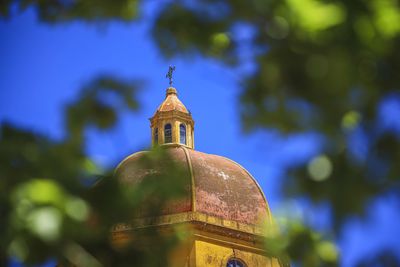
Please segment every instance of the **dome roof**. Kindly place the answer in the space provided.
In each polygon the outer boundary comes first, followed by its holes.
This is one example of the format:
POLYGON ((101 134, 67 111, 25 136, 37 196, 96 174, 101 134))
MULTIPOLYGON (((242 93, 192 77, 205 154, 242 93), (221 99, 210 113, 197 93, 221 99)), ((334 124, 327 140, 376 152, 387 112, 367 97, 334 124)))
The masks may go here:
MULTIPOLYGON (((177 145, 162 145, 170 157, 183 168, 187 175, 185 178, 185 187, 187 191, 184 197, 180 198, 178 202, 170 205, 157 215, 165 215, 181 213, 197 212, 209 216, 228 221, 231 221, 248 225, 259 225, 264 221, 271 221, 271 216, 270 211, 266 200, 261 189, 253 177, 241 166, 237 163, 224 157, 200 152, 177 145)), ((142 151, 131 155, 121 162, 116 171, 116 176, 123 184, 134 185, 140 183, 150 175, 155 172, 162 172, 162 163, 159 170, 147 169, 141 164, 140 159, 148 152, 142 151)))
POLYGON ((189 114, 189 112, 182 102, 178 99, 177 95, 177 91, 174 87, 169 87, 167 90, 165 99, 158 108, 157 107, 156 113, 160 112, 177 111, 178 111, 189 114))

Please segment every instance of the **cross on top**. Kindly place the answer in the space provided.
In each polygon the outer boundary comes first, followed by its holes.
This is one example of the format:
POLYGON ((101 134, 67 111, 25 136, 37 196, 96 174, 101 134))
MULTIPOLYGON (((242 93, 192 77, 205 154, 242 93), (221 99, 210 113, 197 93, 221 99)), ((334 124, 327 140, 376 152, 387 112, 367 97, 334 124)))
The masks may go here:
POLYGON ((169 80, 169 85, 172 86, 173 80, 173 73, 175 70, 175 66, 169 66, 169 69, 167 75, 166 73, 166 78, 170 79, 169 80))

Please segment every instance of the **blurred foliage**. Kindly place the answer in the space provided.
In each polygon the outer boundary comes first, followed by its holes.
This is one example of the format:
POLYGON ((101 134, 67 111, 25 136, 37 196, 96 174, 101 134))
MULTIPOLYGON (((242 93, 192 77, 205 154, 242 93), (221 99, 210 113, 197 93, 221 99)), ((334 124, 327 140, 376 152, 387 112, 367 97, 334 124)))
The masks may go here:
POLYGON ((138 6, 139 0, 115 0, 111 1, 105 0, 86 0, 84 1, 68 0, 3 0, 0 3, 0 15, 7 18, 11 16, 14 8, 15 10, 22 11, 28 8, 34 8, 37 12, 39 20, 48 23, 55 23, 66 22, 76 20, 80 20, 90 22, 100 22, 106 20, 116 20, 129 21, 136 18, 138 14, 138 6))
POLYGON ((139 105, 133 96, 132 93, 133 88, 138 88, 142 82, 136 81, 126 81, 120 78, 112 77, 108 75, 101 75, 89 83, 82 88, 82 95, 78 101, 68 106, 66 111, 67 115, 67 131, 70 135, 69 140, 78 144, 84 141, 83 138, 84 128, 88 126, 94 126, 100 129, 106 129, 114 126, 118 119, 117 115, 121 108, 127 108, 135 111, 139 105), (114 101, 109 101, 110 98, 114 101))
POLYGON ((265 246, 271 255, 275 255, 281 262, 284 267, 292 265, 296 266, 319 267, 333 267, 338 266, 339 252, 335 244, 331 241, 329 241, 329 237, 323 236, 319 233, 313 230, 297 219, 293 219, 289 220, 285 219, 279 222, 280 228, 273 232, 265 241, 265 246))
MULTIPOLYGON (((199 54, 218 59, 235 67, 250 62, 256 67, 254 72, 242 74, 241 115, 244 128, 248 130, 274 127, 286 133, 315 131, 323 136, 325 143, 320 155, 316 155, 309 163, 290 172, 284 189, 289 196, 306 197, 317 203, 329 203, 333 222, 338 233, 348 218, 365 215, 367 207, 374 199, 385 194, 399 195, 400 161, 400 145, 398 133, 380 127, 379 107, 381 102, 399 88, 400 52, 400 4, 398 0, 283 0, 208 0, 182 1, 165 4, 156 16, 152 31, 155 42, 166 56, 199 54), (353 152, 352 139, 367 139, 362 150, 353 152), (238 28, 251 33, 248 38, 241 39, 236 36, 238 28), (244 45, 250 51, 251 57, 243 59, 240 55, 244 45)), ((82 190, 78 177, 87 176, 81 168, 89 163, 82 150, 84 128, 89 124, 102 128, 109 128, 117 118, 115 110, 97 99, 99 88, 110 87, 125 92, 124 85, 106 78, 95 81, 78 102, 68 108, 67 124, 70 136, 65 142, 56 143, 38 135, 18 130, 8 125, 2 125, 1 177, 2 192, 13 192, 13 201, 2 194, 2 222, 18 216, 10 213, 20 194, 29 196, 32 189, 37 187, 45 191, 52 188, 67 199, 62 206, 57 198, 31 199, 35 203, 39 203, 45 209, 24 218, 33 222, 47 216, 62 223, 69 201, 86 208, 90 215, 93 203, 85 202, 74 189, 82 190), (69 178, 69 184, 64 184, 65 178, 69 178)), ((10 17, 12 8, 23 9, 35 7, 41 21, 51 23, 75 20, 95 21, 126 20, 136 19, 139 13, 139 1, 94 1, 90 0, 72 1, 25 1, 8 0, 0 2, 0 15, 10 17)), ((288 235, 294 237, 293 244, 300 244, 297 249, 287 246, 290 258, 297 260, 304 256, 303 266, 309 266, 309 256, 300 253, 303 242, 297 242, 296 236, 288 235)), ((40 229, 35 229, 34 222, 32 228, 21 228, 20 238, 32 238, 42 245, 47 241, 40 240, 40 229)), ((359 266, 376 266, 392 259, 391 254, 386 253, 359 266)), ((3 247, 10 242, 16 247, 20 239, 11 240, 10 233, 3 233, 9 237, 1 241, 3 247)), ((313 240, 311 230, 305 230, 301 240, 313 240)), ((71 219, 85 217, 81 214, 68 215, 71 219)), ((135 107, 136 102, 125 102, 130 107, 135 107)), ((3 227, 1 231, 12 231, 3 227)))
POLYGON ((157 18, 156 25, 153 29, 153 35, 156 42, 163 53, 167 56, 172 56, 178 54, 184 54, 189 55, 197 51, 209 56, 213 56, 223 60, 228 63, 233 63, 238 62, 234 53, 235 49, 235 43, 231 42, 230 38, 224 31, 228 26, 228 22, 219 14, 203 12, 203 10, 191 9, 189 10, 178 4, 166 5, 165 9, 157 18))
POLYGON ((176 235, 159 237, 158 231, 150 230, 146 233, 158 241, 157 258, 142 251, 143 247, 128 246, 116 246, 110 240, 110 229, 118 223, 128 222, 139 208, 159 209, 171 198, 179 197, 183 190, 180 186, 180 171, 162 150, 152 150, 140 163, 149 168, 155 168, 163 160, 168 163, 167 177, 150 179, 140 185, 126 186, 113 178, 113 170, 103 170, 84 153, 85 145, 84 133, 88 126, 109 129, 115 124, 123 107, 134 111, 139 107, 135 97, 139 82, 124 82, 120 79, 105 75, 95 79, 83 88, 81 96, 73 103, 68 105, 65 120, 68 134, 64 140, 54 141, 42 135, 18 128, 10 124, 3 123, 0 128, 0 216, 1 227, 0 232, 0 266, 7 266, 11 256, 27 264, 35 264, 50 260, 66 261, 83 266, 156 266, 165 260, 167 250, 159 248, 172 247, 180 238, 176 235), (120 103, 113 101, 114 107, 106 102, 110 92, 120 103), (161 191, 155 203, 148 200, 156 193, 161 191), (173 182, 175 187, 167 186, 173 182), (95 180, 99 180, 93 188, 95 180))

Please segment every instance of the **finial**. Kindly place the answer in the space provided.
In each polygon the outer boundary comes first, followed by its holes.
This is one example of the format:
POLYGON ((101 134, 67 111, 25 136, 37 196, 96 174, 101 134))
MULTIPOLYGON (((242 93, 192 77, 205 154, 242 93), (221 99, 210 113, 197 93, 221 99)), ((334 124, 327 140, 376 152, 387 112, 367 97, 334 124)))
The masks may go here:
POLYGON ((166 74, 166 78, 170 79, 169 80, 169 85, 172 86, 173 82, 173 73, 175 70, 175 66, 171 65, 169 67, 168 73, 166 74))

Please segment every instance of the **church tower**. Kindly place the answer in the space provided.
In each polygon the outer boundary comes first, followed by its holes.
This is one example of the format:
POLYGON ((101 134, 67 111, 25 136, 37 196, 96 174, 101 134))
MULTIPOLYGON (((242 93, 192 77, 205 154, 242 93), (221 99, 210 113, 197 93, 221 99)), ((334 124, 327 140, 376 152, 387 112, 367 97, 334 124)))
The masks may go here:
MULTIPOLYGON (((178 249, 172 252, 167 263, 159 266, 184 267, 283 267, 279 260, 266 253, 264 241, 267 233, 272 225, 272 216, 266 199, 259 185, 249 172, 236 162, 221 156, 203 153, 194 149, 194 122, 191 114, 178 98, 177 90, 173 87, 170 79, 170 86, 166 91, 166 97, 150 120, 152 146, 164 151, 182 170, 186 191, 183 197, 154 214, 148 214, 142 213, 143 217, 134 219, 133 226, 123 225, 115 227, 113 231, 113 238, 116 243, 124 239, 125 233, 148 227, 155 227, 159 229, 174 229, 178 226, 182 229, 188 229, 184 243, 178 249)), ((143 157, 150 152, 142 151, 133 154, 124 159, 118 166, 115 173, 117 179, 128 186, 138 185, 147 179, 153 173, 162 173, 164 162, 152 169, 140 164, 143 157)))

